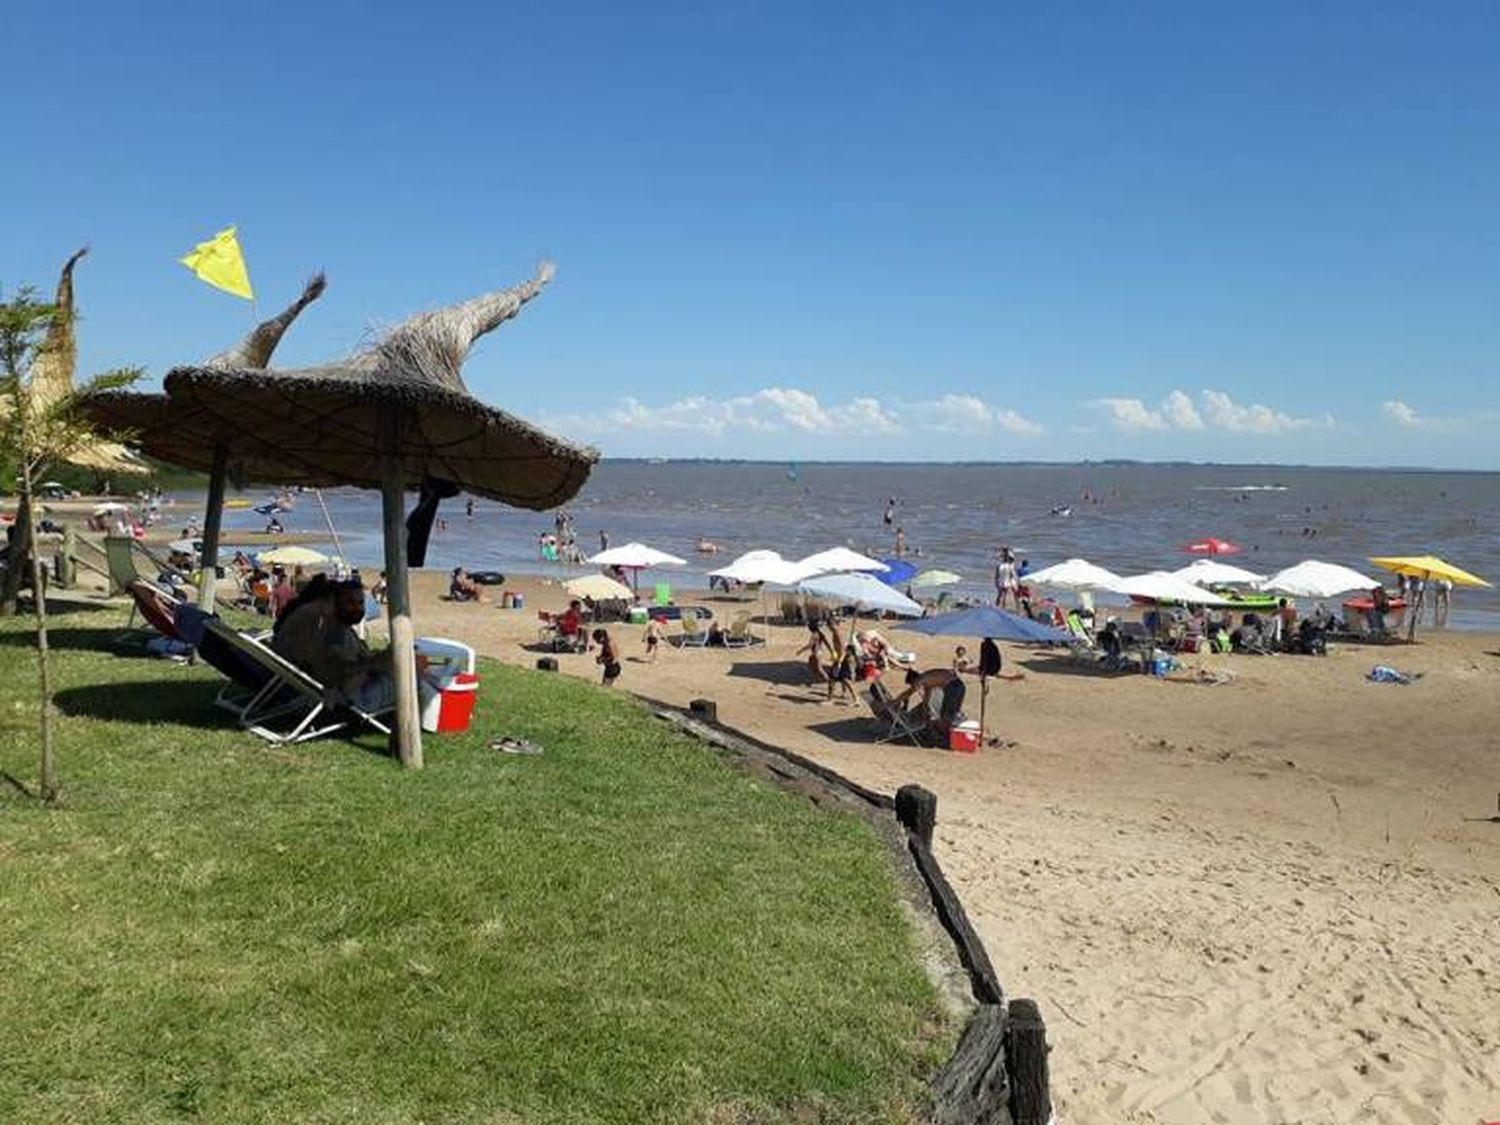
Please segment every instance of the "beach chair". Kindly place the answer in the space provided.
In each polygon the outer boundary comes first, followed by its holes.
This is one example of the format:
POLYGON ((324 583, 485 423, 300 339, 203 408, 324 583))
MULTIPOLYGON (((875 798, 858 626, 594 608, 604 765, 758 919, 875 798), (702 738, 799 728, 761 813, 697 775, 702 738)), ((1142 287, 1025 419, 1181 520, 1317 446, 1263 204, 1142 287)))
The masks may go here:
POLYGON ((135 556, 136 542, 131 536, 105 536, 104 545, 110 587, 109 592, 111 596, 126 593, 132 583, 145 578, 137 566, 135 556))
POLYGON ((683 608, 680 620, 681 631, 679 643, 681 647, 706 647, 708 640, 708 630, 695 611, 683 608))
POLYGON ((137 578, 127 586, 126 591, 133 603, 131 622, 138 611, 143 621, 165 637, 178 641, 185 641, 176 624, 177 602, 153 584, 137 578))
POLYGON ((230 698, 221 693, 215 703, 236 715, 239 726, 275 745, 302 743, 335 732, 360 721, 387 735, 391 731, 378 714, 357 707, 339 693, 325 687, 264 644, 233 629, 212 616, 204 621, 204 638, 198 649, 206 661, 233 678, 240 691, 230 698))
POLYGON ((753 634, 750 629, 751 619, 749 613, 741 613, 734 618, 724 633, 724 645, 728 648, 738 648, 749 647, 760 642, 761 638, 753 634))
POLYGON ((874 718, 883 732, 874 740, 880 744, 906 740, 915 746, 922 746, 930 725, 929 721, 917 716, 913 716, 896 705, 894 699, 881 681, 877 680, 869 684, 866 699, 874 718))

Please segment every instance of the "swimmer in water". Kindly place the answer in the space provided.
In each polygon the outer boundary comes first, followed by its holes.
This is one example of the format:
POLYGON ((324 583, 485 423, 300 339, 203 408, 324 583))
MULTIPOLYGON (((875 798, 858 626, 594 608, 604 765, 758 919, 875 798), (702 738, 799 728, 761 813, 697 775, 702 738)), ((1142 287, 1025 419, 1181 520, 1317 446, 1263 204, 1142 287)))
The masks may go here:
POLYGON ((705 537, 700 537, 695 548, 698 553, 710 555, 716 555, 720 549, 717 544, 705 537))

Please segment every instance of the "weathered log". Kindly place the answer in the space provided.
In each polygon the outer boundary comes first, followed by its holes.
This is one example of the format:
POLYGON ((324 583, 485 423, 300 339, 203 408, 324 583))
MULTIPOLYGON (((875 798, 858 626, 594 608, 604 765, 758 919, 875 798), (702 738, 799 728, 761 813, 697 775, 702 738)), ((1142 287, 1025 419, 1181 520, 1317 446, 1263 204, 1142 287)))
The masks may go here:
POLYGON ((542 657, 537 659, 536 666, 537 670, 551 672, 557 672, 559 668, 557 660, 552 657, 542 657))
POLYGON ((940 921, 954 941, 961 963, 968 973, 975 999, 984 1004, 1000 1004, 1004 1002, 1003 992, 988 954, 968 918, 962 904, 926 843, 913 833, 908 835, 908 847, 927 886, 940 921))
POLYGON ((895 812, 900 823, 930 847, 936 820, 937 797, 932 792, 918 785, 908 784, 899 788, 895 796, 895 812))
POLYGON ((704 722, 717 723, 717 707, 715 701, 704 698, 698 698, 690 701, 689 706, 689 712, 696 718, 704 722))
POLYGON ((1011 1125, 1009 1082, 1006 1063, 1006 1012, 1001 1005, 983 1005, 975 1012, 965 1029, 954 1054, 932 1082, 934 1125, 1011 1125))
POLYGON ((1005 1042, 1006 1067, 1011 1078, 1010 1113, 1015 1125, 1046 1125, 1053 1118, 1050 1096, 1048 1057, 1044 1023, 1036 1003, 1029 999, 1016 999, 1009 1003, 1005 1042))

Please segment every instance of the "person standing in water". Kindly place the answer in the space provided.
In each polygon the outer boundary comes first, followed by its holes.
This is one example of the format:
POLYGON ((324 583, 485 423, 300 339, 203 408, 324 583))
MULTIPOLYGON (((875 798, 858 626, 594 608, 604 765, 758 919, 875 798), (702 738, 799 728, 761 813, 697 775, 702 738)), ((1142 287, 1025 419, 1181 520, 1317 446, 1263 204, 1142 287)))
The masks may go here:
POLYGON ((904 557, 906 550, 906 538, 904 528, 897 527, 895 535, 895 555, 898 559, 904 557))
POLYGON ((475 510, 474 499, 471 497, 466 500, 466 517, 470 520, 474 519, 475 510))
POLYGON ((887 527, 894 525, 895 516, 896 499, 892 497, 888 500, 888 504, 884 514, 884 522, 887 527))
POLYGON ((606 530, 600 529, 599 533, 600 553, 609 549, 609 536, 606 530))

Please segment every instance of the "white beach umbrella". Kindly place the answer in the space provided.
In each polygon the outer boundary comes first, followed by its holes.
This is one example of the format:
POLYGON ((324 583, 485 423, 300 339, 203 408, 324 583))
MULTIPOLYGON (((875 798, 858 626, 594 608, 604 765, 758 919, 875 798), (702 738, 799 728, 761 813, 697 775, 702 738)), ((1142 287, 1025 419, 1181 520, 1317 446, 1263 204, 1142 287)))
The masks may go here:
POLYGON ((914 588, 930 588, 956 584, 963 581, 962 576, 954 572, 941 569, 929 569, 916 574, 909 584, 914 588))
POLYGON ((1139 575, 1124 577, 1112 588, 1114 592, 1155 601, 1167 601, 1191 604, 1202 604, 1221 601, 1220 597, 1166 571, 1155 571, 1139 575))
POLYGON ((1026 574, 1023 580, 1027 585, 1044 586, 1061 589, 1115 591, 1122 580, 1120 576, 1106 569, 1079 558, 1071 558, 1059 564, 1026 574))
POLYGON ((1369 591, 1380 585, 1379 581, 1347 567, 1315 560, 1305 560, 1300 563, 1276 573, 1259 584, 1261 589, 1277 591, 1295 596, 1314 598, 1325 598, 1356 591, 1369 591))
POLYGON ((808 569, 801 564, 787 560, 774 551, 759 550, 746 553, 726 566, 710 572, 710 576, 723 578, 748 584, 758 584, 762 583, 785 586, 792 586, 816 572, 808 569))
POLYGON ((107 501, 95 504, 91 512, 95 516, 101 516, 116 512, 125 512, 129 511, 128 505, 120 502, 107 501))
POLYGON ((865 573, 841 573, 811 577, 800 583, 799 590, 812 596, 853 607, 856 611, 885 612, 911 617, 920 617, 923 611, 919 604, 877 579, 865 573))
POLYGON ((868 557, 845 547, 836 547, 807 556, 800 560, 800 564, 807 569, 809 573, 819 573, 888 571, 889 567, 879 560, 868 557))
POLYGON ((591 556, 586 560, 589 564, 604 566, 617 566, 627 569, 645 569, 660 566, 672 566, 685 565, 685 560, 637 542, 632 542, 621 546, 610 548, 591 556))
POLYGON ((1176 576, 1196 585, 1222 585, 1255 584, 1264 581, 1265 576, 1222 562, 1215 558, 1202 558, 1173 572, 1176 576))

